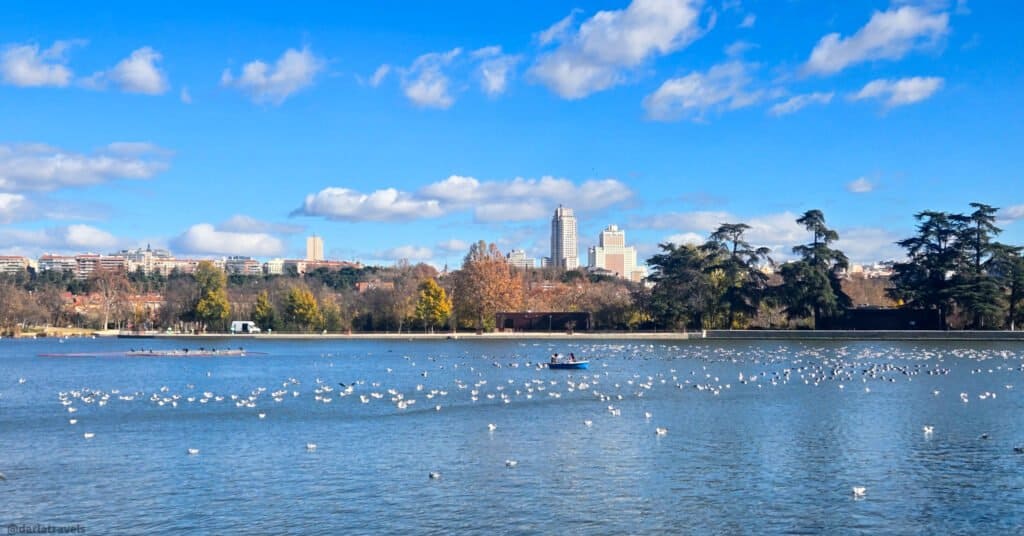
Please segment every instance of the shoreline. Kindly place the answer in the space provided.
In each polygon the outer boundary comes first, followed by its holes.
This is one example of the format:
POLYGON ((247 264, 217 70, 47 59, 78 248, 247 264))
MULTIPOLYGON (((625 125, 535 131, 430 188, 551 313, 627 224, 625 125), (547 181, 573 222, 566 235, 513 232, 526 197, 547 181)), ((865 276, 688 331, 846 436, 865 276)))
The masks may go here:
MULTIPOLYGON (((342 334, 338 333, 318 334, 247 334, 243 335, 221 334, 161 334, 143 335, 138 338, 171 339, 189 339, 290 340, 451 340, 457 341, 476 340, 597 340, 672 341, 742 341, 765 340, 818 341, 842 340, 851 341, 863 340, 914 341, 953 341, 1024 342, 1024 331, 896 331, 874 330, 706 330, 701 332, 576 332, 571 334, 562 332, 466 333, 364 333, 342 334)), ((123 338, 135 338, 131 335, 118 335, 123 338)))
POLYGON ((2 340, 48 339, 69 337, 76 338, 170 339, 223 340, 313 341, 318 340, 383 340, 429 341, 448 340, 458 341, 553 340, 618 340, 641 341, 749 341, 764 340, 797 341, 961 341, 988 342, 1024 342, 1024 331, 915 331, 851 330, 707 330, 700 332, 575 332, 571 334, 562 332, 499 332, 478 334, 472 333, 351 333, 280 333, 240 334, 218 333, 187 334, 183 333, 128 333, 109 330, 71 335, 50 333, 40 337, 30 334, 13 337, 5 336, 2 340))

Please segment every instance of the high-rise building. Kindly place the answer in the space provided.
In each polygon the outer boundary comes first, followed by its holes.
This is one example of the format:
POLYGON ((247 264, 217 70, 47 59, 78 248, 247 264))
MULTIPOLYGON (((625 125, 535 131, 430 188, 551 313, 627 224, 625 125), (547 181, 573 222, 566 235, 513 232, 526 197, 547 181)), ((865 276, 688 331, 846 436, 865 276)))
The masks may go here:
POLYGON ((506 255, 507 262, 514 268, 523 269, 531 269, 535 268, 535 259, 528 257, 524 250, 513 250, 506 255))
POLYGON ((609 226, 599 235, 599 245, 588 249, 588 264, 590 268, 607 270, 614 273, 619 277, 639 282, 644 276, 643 268, 637 268, 636 257, 636 251, 634 247, 625 245, 625 232, 614 224, 609 226))
POLYGON ((323 239, 318 236, 314 235, 307 238, 306 245, 306 260, 319 261, 324 260, 323 247, 323 239))
POLYGON ((556 267, 567 270, 572 270, 579 267, 577 236, 577 224, 573 209, 560 206, 554 212, 551 227, 551 264, 556 267))

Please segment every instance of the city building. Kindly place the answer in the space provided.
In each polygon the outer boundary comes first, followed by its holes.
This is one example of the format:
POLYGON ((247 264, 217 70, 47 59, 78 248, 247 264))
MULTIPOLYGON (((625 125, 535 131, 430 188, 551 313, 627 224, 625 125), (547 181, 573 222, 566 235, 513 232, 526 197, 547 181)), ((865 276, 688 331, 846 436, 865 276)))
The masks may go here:
POLYGON ((232 275, 258 276, 263 274, 263 267, 260 262, 250 257, 244 256, 232 256, 225 259, 225 270, 227 274, 232 275))
POLYGON ((29 258, 18 256, 0 256, 0 273, 9 274, 16 274, 27 270, 31 264, 29 258))
POLYGON ((637 282, 641 281, 645 275, 644 270, 637 266, 637 256, 636 249, 631 246, 626 246, 625 231, 612 224, 599 234, 599 245, 588 248, 588 265, 593 270, 606 270, 618 277, 637 282))
POLYGON ((322 237, 314 235, 307 237, 306 243, 306 255, 305 259, 311 261, 324 261, 324 246, 322 237))
POLYGON ((141 269, 144 273, 148 274, 153 273, 156 261, 160 260, 173 259, 173 255, 167 249, 152 249, 148 244, 145 249, 139 248, 128 250, 123 250, 115 254, 124 258, 126 263, 126 269, 130 272, 134 272, 141 269))
POLYGON ((263 268, 264 274, 269 275, 280 275, 284 274, 284 268, 285 260, 280 258, 275 258, 268 261, 264 263, 263 268))
POLYGON ((579 267, 577 232, 577 223, 573 209, 564 207, 560 205, 555 211, 552 219, 551 228, 550 256, 552 265, 565 270, 573 270, 579 267))
POLYGON ((520 269, 531 269, 535 268, 535 259, 527 257, 525 250, 511 250, 506 256, 507 261, 512 267, 520 269))

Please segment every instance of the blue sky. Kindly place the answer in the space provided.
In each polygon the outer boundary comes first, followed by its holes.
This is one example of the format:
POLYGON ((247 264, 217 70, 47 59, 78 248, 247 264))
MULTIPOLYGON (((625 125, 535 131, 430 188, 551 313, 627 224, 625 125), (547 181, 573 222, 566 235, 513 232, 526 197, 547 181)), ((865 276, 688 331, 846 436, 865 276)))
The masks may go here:
POLYGON ((913 213, 925 209, 966 211, 971 200, 1002 207, 1003 241, 1024 244, 1022 180, 1024 45, 1016 30, 1024 5, 1009 1, 947 0, 837 1, 672 0, 569 2, 547 0, 510 3, 470 2, 276 3, 237 5, 108 3, 105 8, 37 2, 6 10, 0 31, 0 254, 113 250, 152 243, 186 256, 301 257, 307 233, 323 235, 329 257, 388 264, 399 258, 457 265, 471 241, 482 239, 541 256, 547 252, 550 216, 559 202, 578 210, 582 259, 602 228, 615 222, 646 258, 660 242, 694 240, 725 221, 751 223, 750 241, 775 248, 779 259, 806 236, 792 221, 806 209, 820 208, 842 237, 839 246, 858 262, 898 256, 892 242, 913 233, 913 213))

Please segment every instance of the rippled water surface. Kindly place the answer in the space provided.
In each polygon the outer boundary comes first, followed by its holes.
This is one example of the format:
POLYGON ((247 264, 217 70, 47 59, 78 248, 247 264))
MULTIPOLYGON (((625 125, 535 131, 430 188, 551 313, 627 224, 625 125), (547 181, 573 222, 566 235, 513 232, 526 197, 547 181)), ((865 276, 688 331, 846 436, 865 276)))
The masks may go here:
MULTIPOLYGON (((677 343, 522 341, 244 341, 247 350, 265 355, 199 358, 129 358, 113 354, 135 348, 176 348, 186 342, 166 340, 0 341, 0 497, 0 523, 81 524, 90 533, 544 533, 948 533, 1017 532, 1024 530, 1024 456, 1013 449, 1024 444, 1024 343, 867 343, 693 342, 677 343), (552 371, 536 366, 555 351, 591 358, 589 371, 552 371), (42 353, 99 353, 100 357, 37 357, 42 353), (854 497, 853 487, 866 487, 863 497, 854 497)), ((239 345, 227 340, 203 344, 239 345)))

